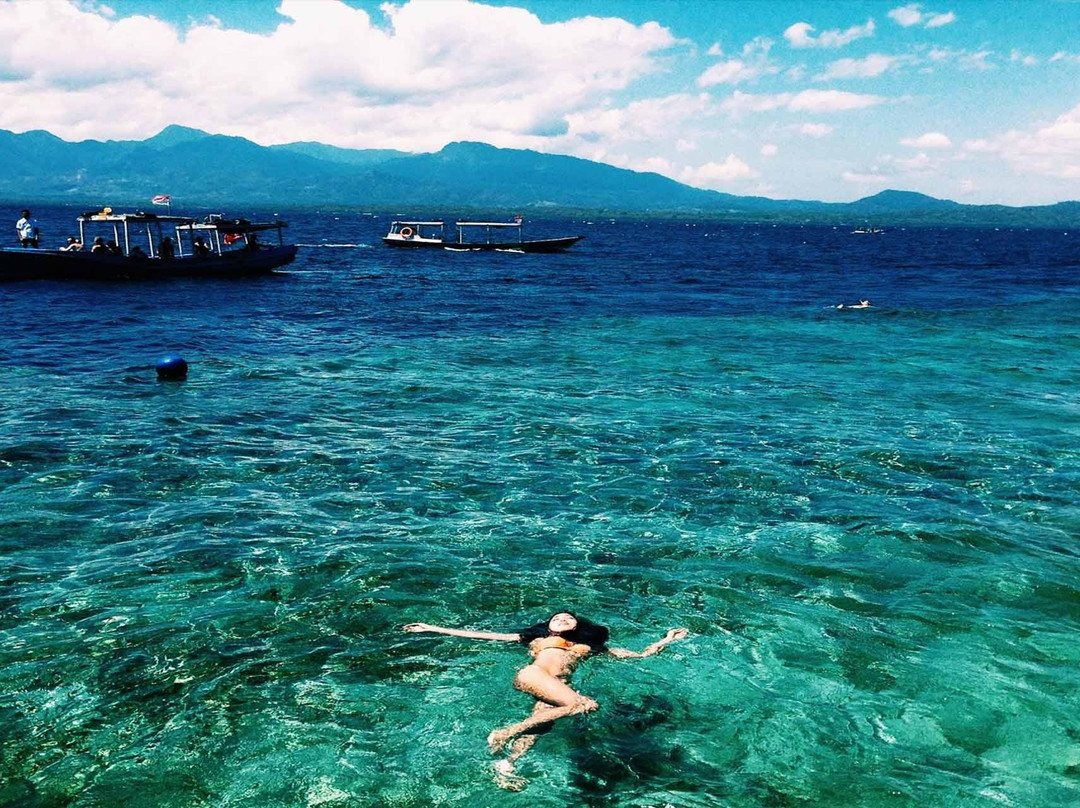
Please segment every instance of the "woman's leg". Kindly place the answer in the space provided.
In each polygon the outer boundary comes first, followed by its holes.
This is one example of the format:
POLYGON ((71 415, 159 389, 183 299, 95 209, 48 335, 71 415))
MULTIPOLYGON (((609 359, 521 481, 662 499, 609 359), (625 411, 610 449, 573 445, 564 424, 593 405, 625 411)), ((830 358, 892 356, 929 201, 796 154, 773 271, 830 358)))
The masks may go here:
MULTIPOLYGON (((510 771, 513 771, 513 764, 525 754, 535 743, 538 738, 547 729, 537 729, 518 736, 513 742, 506 760, 511 766, 510 771)), ((537 701, 534 706, 533 716, 535 716, 552 711, 555 707, 543 701, 537 701)))
POLYGON ((540 711, 535 711, 531 717, 510 726, 493 731, 488 737, 488 745, 493 754, 499 752, 509 740, 539 725, 552 722, 564 717, 596 710, 599 706, 595 701, 576 692, 564 682, 531 665, 520 671, 515 680, 515 687, 550 705, 551 709, 540 711))
MULTIPOLYGON (((495 781, 497 785, 505 789, 519 791, 525 787, 528 781, 516 774, 515 764, 535 743, 540 734, 546 732, 544 727, 521 735, 514 739, 511 745, 509 754, 505 759, 497 761, 494 765, 495 771, 495 781)), ((537 701, 534 706, 533 715, 535 715, 555 709, 552 705, 542 701, 537 701)))

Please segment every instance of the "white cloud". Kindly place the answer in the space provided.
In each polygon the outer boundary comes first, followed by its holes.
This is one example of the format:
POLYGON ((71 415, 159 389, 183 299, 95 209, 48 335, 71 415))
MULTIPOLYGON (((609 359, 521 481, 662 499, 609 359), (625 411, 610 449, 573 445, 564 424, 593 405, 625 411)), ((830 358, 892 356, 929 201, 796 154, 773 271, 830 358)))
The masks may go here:
POLYGON ((993 137, 966 141, 963 145, 965 152, 976 155, 995 156, 1005 161, 1017 173, 1038 175, 1068 179, 1080 179, 1080 104, 1057 117, 1053 123, 1033 127, 1027 130, 1012 130, 993 137))
POLYGON ((919 4, 911 4, 911 5, 895 8, 888 12, 887 16, 903 27, 910 27, 919 24, 923 18, 923 14, 919 9, 919 4))
POLYGON ((660 54, 677 43, 670 31, 653 22, 637 26, 620 19, 588 17, 546 25, 526 9, 487 6, 465 0, 382 6, 385 19, 374 23, 366 12, 336 0, 279 0, 280 24, 268 34, 254 34, 199 22, 181 30, 147 15, 112 18, 87 4, 76 2, 0 3, 0 125, 17 131, 41 127, 67 138, 146 137, 172 122, 247 137, 263 144, 312 139, 343 146, 433 150, 452 140, 473 139, 504 146, 542 147, 567 128, 567 115, 592 107, 609 94, 660 68, 660 54))
POLYGON ((741 58, 731 59, 712 66, 696 80, 698 86, 707 87, 723 84, 735 84, 756 79, 764 75, 772 75, 780 72, 780 68, 769 60, 769 52, 773 44, 772 40, 762 37, 757 37, 743 45, 741 58))
POLYGON ((935 162, 926 154, 922 152, 910 158, 891 158, 892 162, 899 167, 903 171, 907 173, 927 173, 935 167, 935 162))
POLYGON ((896 67, 901 61, 899 57, 875 53, 860 59, 845 58, 831 62, 824 73, 816 77, 819 81, 853 78, 869 78, 879 76, 887 71, 896 67))
POLYGON ((700 118, 714 109, 708 93, 699 95, 679 94, 633 102, 622 108, 596 108, 567 115, 568 135, 589 140, 599 137, 610 143, 633 141, 669 141, 672 130, 677 130, 684 121, 700 118))
POLYGON ((794 111, 824 112, 843 111, 866 108, 883 103, 886 99, 877 95, 853 93, 835 90, 804 90, 792 98, 789 108, 794 111))
POLYGON ((758 95, 743 93, 736 89, 731 97, 720 103, 721 109, 735 114, 767 111, 784 108, 793 111, 820 112, 831 112, 861 109, 884 103, 887 99, 879 95, 859 94, 835 90, 805 90, 798 93, 762 94, 758 95))
POLYGON ((945 13, 932 15, 926 22, 926 28, 930 29, 939 27, 950 24, 956 20, 956 16, 952 11, 945 13))
POLYGON ((991 154, 998 151, 998 147, 993 144, 991 140, 982 138, 965 141, 963 145, 965 152, 991 154))
POLYGON ((835 130, 833 126, 821 123, 805 123, 800 125, 796 125, 792 128, 799 133, 810 137, 819 139, 827 136, 835 130))
POLYGON ((944 134, 936 132, 928 132, 916 138, 906 138, 901 140, 900 144, 909 147, 923 149, 929 148, 934 149, 948 148, 952 146, 951 140, 944 134))
POLYGON ((696 168, 686 167, 679 176, 680 181, 695 187, 713 189, 738 181, 756 178, 760 175, 732 152, 723 162, 708 162, 696 168))
POLYGON ((846 171, 842 175, 843 180, 850 183, 871 184, 893 183, 908 177, 926 177, 935 174, 941 163, 940 158, 935 159, 925 153, 921 152, 911 157, 898 157, 888 154, 880 155, 873 164, 866 168, 846 171))
POLYGON ((768 56, 774 43, 772 39, 762 36, 757 36, 745 43, 742 49, 742 54, 744 58, 764 58, 768 56))
POLYGON ((774 144, 764 144, 760 150, 760 154, 765 157, 770 157, 775 156, 778 152, 778 147, 774 144))
POLYGON ((852 172, 854 175, 866 178, 873 177, 883 180, 893 180, 900 178, 913 176, 922 177, 933 175, 941 167, 943 160, 939 157, 932 157, 923 151, 913 156, 898 157, 891 154, 883 154, 878 156, 875 162, 868 170, 852 172))
POLYGON ((679 152, 685 152, 694 151, 698 148, 696 142, 692 140, 683 138, 676 141, 676 150, 679 152))
POLYGON ((711 56, 717 57, 721 57, 724 55, 721 47, 718 41, 708 49, 707 54, 711 56))
POLYGON ((841 47, 857 39, 872 36, 875 30, 875 23, 870 18, 865 25, 852 27, 844 31, 834 29, 822 32, 818 37, 810 33, 816 30, 811 24, 803 22, 798 22, 788 27, 784 32, 783 36, 793 48, 810 48, 814 47, 829 48, 841 47))
POLYGON ((1033 66, 1038 64, 1038 59, 1033 55, 1024 53, 1018 49, 1014 48, 1010 51, 1009 62, 1019 63, 1025 66, 1033 66))
POLYGON ((845 182, 861 184, 880 184, 889 182, 890 176, 879 173, 875 170, 864 171, 866 172, 845 171, 840 175, 845 182))
POLYGON ((974 180, 970 179, 963 179, 960 184, 960 193, 965 196, 973 193, 977 190, 977 186, 974 180))
POLYGON ((675 174, 676 170, 674 164, 666 158, 654 156, 637 161, 631 163, 629 167, 636 171, 643 172, 649 172, 671 177, 675 174))
POLYGON ((1075 54, 1064 51, 1057 51, 1052 55, 1048 61, 1052 63, 1065 61, 1080 64, 1080 54, 1075 54))
POLYGON ((743 81, 756 78, 759 74, 755 69, 746 65, 740 60, 736 59, 714 65, 697 78, 697 84, 702 87, 708 87, 723 83, 737 84, 743 81))
POLYGON ((931 29, 950 24, 956 20, 956 16, 952 11, 943 13, 935 12, 922 12, 920 3, 916 3, 892 9, 887 16, 901 26, 905 28, 921 24, 926 28, 931 29))
POLYGON ((731 96, 720 104, 721 109, 734 114, 769 111, 786 107, 793 97, 793 93, 770 94, 750 94, 735 90, 731 96))
POLYGON ((968 69, 984 71, 991 70, 995 67, 989 61, 990 57, 994 55, 994 51, 984 50, 976 52, 964 54, 961 58, 961 66, 968 69))
POLYGON ((938 63, 955 62, 961 69, 985 71, 994 69, 994 65, 989 60, 994 54, 993 50, 985 50, 974 52, 949 48, 941 48, 934 46, 926 56, 933 62, 938 63))

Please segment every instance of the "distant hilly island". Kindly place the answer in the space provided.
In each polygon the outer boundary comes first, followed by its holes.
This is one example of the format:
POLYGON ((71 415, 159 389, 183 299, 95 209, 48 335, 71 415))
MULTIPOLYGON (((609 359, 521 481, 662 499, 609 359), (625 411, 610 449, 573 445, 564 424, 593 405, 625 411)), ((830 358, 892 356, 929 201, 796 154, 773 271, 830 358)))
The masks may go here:
POLYGON ((654 173, 636 172, 578 158, 494 147, 474 142, 453 142, 438 152, 415 154, 391 150, 353 150, 306 142, 264 147, 242 138, 211 134, 182 126, 171 126, 145 141, 67 142, 43 130, 18 134, 0 129, 0 198, 16 205, 46 202, 145 207, 153 194, 169 193, 178 208, 256 206, 333 207, 410 212, 492 210, 526 214, 587 213, 655 215, 681 214, 713 219, 794 222, 1058 227, 1080 227, 1080 201, 1044 206, 967 205, 906 191, 888 190, 847 204, 742 196, 693 188, 654 173))

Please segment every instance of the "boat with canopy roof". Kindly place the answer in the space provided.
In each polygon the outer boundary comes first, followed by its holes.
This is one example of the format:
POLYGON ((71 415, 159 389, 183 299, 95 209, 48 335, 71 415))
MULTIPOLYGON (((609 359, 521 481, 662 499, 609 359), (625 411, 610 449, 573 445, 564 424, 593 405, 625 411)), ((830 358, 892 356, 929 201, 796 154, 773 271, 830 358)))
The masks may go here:
POLYGON ((440 221, 393 221, 388 234, 381 239, 388 246, 407 249, 441 249, 455 251, 494 251, 532 253, 552 253, 564 251, 585 237, 579 236, 530 240, 523 239, 523 222, 519 219, 510 223, 504 222, 458 221, 453 224, 457 229, 457 239, 446 240, 445 233, 446 222, 440 221))
POLYGON ((0 248, 0 280, 56 279, 127 280, 182 276, 229 277, 266 273, 292 262, 297 252, 297 245, 285 244, 281 230, 288 226, 285 221, 253 222, 243 219, 227 219, 220 215, 211 215, 202 220, 191 217, 142 213, 114 213, 109 207, 77 217, 80 249, 0 248), (259 241, 259 234, 277 233, 276 243, 259 241))

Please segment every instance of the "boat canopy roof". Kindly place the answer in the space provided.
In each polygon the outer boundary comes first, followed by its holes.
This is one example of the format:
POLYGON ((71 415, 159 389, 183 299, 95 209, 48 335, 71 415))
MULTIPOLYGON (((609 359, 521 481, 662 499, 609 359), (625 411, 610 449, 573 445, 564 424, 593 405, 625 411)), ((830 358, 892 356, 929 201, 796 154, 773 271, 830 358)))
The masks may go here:
POLYGON ((441 221, 394 221, 392 225, 422 226, 443 226, 445 222, 441 221))
POLYGON ((519 222, 508 223, 504 222, 481 222, 459 221, 454 224, 460 227, 485 227, 508 228, 520 228, 523 224, 519 222))
POLYGON ((85 213, 76 218, 79 222, 98 222, 128 224, 135 224, 156 222, 163 223, 175 223, 179 225, 195 222, 192 217, 165 215, 158 215, 150 213, 137 212, 131 213, 115 213, 109 212, 85 213))
POLYGON ((219 231, 232 234, 239 233, 247 233, 271 230, 278 230, 288 226, 284 220, 276 220, 272 222, 252 222, 242 219, 227 220, 223 219, 214 219, 210 221, 198 222, 192 219, 187 219, 177 226, 177 230, 192 231, 219 231))

